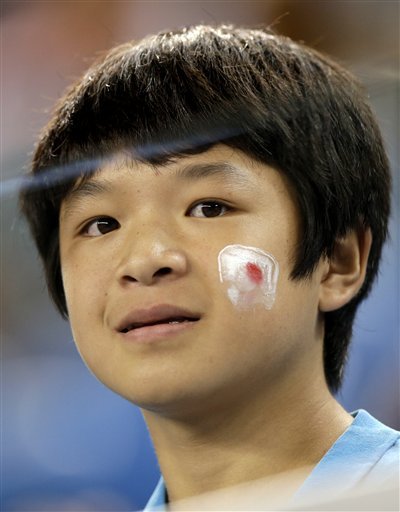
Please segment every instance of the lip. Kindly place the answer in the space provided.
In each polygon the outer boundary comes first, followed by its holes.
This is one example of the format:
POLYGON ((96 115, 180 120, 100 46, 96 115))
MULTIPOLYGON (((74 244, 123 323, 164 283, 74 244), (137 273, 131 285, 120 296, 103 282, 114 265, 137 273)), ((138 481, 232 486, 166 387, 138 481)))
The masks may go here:
POLYGON ((149 342, 171 337, 191 328, 200 320, 201 315, 197 313, 181 307, 167 304, 160 304, 141 309, 133 310, 120 321, 116 328, 117 333, 128 341, 145 342, 149 342))

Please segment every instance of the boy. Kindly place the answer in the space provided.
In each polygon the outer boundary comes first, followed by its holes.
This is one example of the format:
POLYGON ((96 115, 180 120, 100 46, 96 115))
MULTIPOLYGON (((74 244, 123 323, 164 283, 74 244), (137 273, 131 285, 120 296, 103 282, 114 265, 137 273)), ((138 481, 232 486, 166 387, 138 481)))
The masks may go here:
MULTIPOLYGON (((314 493, 332 487, 336 497, 363 483, 385 489, 397 465, 398 434, 362 411, 349 415, 331 395, 340 387, 356 307, 367 295, 376 276, 389 213, 390 180, 387 161, 377 125, 354 78, 328 58, 311 49, 269 32, 224 26, 197 26, 116 47, 96 64, 62 98, 37 147, 33 161, 34 187, 22 191, 22 205, 44 263, 49 290, 60 312, 69 319, 80 355, 96 376, 111 389, 141 407, 157 453, 163 477, 147 507, 152 508, 247 482, 263 481, 262 508, 281 506, 297 507, 305 501, 327 499, 314 493), (277 506, 275 494, 281 475, 291 475, 284 482, 285 496, 277 506)), ((197 501, 194 507, 253 509, 252 490, 239 506, 233 499, 197 501)))

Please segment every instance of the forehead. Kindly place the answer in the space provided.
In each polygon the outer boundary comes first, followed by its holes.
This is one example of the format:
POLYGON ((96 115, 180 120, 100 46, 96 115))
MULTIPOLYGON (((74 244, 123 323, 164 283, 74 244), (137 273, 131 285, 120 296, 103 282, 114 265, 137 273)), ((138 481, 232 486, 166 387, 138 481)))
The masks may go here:
POLYGON ((154 190, 165 187, 172 193, 187 186, 204 182, 223 186, 226 191, 241 191, 259 196, 261 188, 265 190, 272 188, 294 200, 295 196, 288 181, 282 173, 271 167, 255 160, 239 150, 223 145, 218 145, 206 151, 188 156, 173 157, 163 164, 153 164, 137 160, 126 154, 120 153, 104 161, 94 172, 79 179, 63 201, 61 207, 61 215, 65 218, 78 207, 87 200, 95 198, 100 200, 111 195, 115 197, 127 191, 130 186, 139 186, 144 190, 154 190))
POLYGON ((218 146, 201 153, 188 156, 172 157, 164 164, 153 164, 135 159, 128 155, 121 153, 104 160, 96 169, 87 174, 80 177, 63 200, 69 202, 83 195, 94 195, 109 191, 116 182, 120 181, 124 174, 134 181, 136 176, 157 177, 162 176, 167 179, 188 182, 208 178, 227 182, 231 181, 240 186, 250 182, 252 175, 259 175, 261 171, 254 160, 239 150, 231 149, 225 146, 218 146))
POLYGON ((234 177, 239 180, 248 178, 249 172, 257 172, 257 166, 255 160, 241 151, 236 149, 232 149, 224 145, 216 145, 210 149, 200 152, 192 154, 166 157, 165 161, 161 163, 153 163, 134 158, 131 154, 119 153, 114 155, 103 162, 92 175, 91 178, 98 179, 99 177, 112 180, 117 177, 121 170, 127 170, 134 171, 131 175, 143 172, 147 175, 159 176, 164 175, 170 178, 195 179, 206 177, 234 177))

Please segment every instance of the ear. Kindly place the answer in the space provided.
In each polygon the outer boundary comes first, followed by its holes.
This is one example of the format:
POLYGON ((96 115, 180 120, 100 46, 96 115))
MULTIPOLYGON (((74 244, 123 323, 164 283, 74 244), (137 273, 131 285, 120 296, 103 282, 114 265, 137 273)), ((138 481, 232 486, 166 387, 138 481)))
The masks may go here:
POLYGON ((321 280, 319 300, 319 308, 321 312, 327 312, 336 310, 348 303, 359 291, 364 281, 366 273, 368 258, 372 241, 371 229, 361 228, 360 229, 351 231, 342 238, 338 239, 335 243, 334 249, 330 258, 324 262, 324 269, 321 280))

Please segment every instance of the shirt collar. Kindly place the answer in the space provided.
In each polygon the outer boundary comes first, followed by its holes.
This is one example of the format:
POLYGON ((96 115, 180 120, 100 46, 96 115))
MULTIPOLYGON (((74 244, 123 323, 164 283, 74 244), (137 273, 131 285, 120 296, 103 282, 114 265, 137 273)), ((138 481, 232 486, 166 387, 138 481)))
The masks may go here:
POLYGON ((352 423, 330 448, 315 467, 295 494, 291 501, 303 500, 317 494, 322 490, 325 494, 332 486, 336 494, 345 493, 354 488, 367 476, 385 453, 396 441, 399 435, 396 431, 381 423, 363 409, 351 413, 354 419, 352 423))
MULTIPOLYGON (((315 495, 321 489, 325 491, 333 481, 336 493, 345 492, 354 487, 364 478, 383 455, 396 441, 399 435, 396 431, 386 426, 374 418, 366 411, 361 409, 352 413, 354 420, 348 428, 337 440, 319 462, 292 498, 291 503, 306 500, 315 495)), ((160 512, 167 512, 167 493, 164 481, 161 477, 144 511, 156 510, 160 512)))
POLYGON ((155 510, 161 512, 166 512, 167 510, 166 489, 164 481, 162 477, 161 477, 149 500, 144 509, 144 511, 151 511, 155 510))

